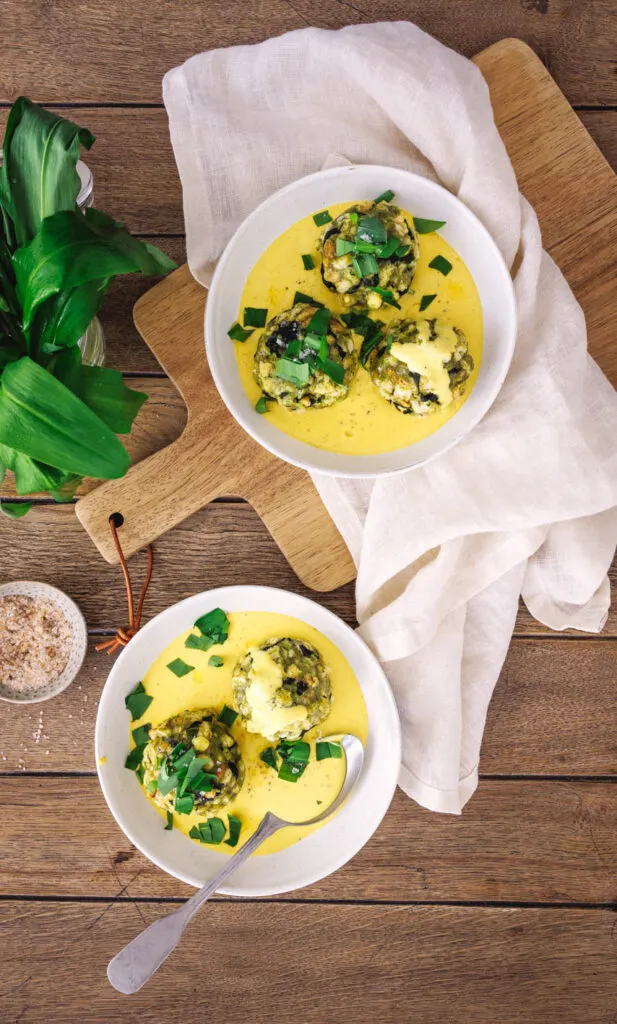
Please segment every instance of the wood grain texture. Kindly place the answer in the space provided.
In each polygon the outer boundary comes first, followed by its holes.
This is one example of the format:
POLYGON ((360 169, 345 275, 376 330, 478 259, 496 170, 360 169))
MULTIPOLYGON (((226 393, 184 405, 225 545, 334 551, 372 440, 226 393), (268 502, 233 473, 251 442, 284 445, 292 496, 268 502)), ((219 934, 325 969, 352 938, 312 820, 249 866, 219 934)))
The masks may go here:
MULTIPOLYGON (((284 899, 410 902, 460 901, 611 903, 617 899, 617 782, 484 781, 461 817, 433 814, 415 805, 399 790, 380 828, 360 853, 336 874, 284 899)), ((0 778, 0 849, 0 890, 4 895, 118 898, 186 898, 193 890, 160 870, 135 849, 113 820, 95 778, 42 778, 37 777, 0 778), (49 850, 64 850, 61 860, 49 856, 49 850), (75 807, 83 808, 85 814, 75 814, 75 807)), ((167 836, 161 828, 161 851, 167 836)))
POLYGON ((355 568, 345 543, 325 509, 308 474, 281 461, 258 445, 227 412, 214 384, 206 360, 203 343, 204 290, 196 284, 185 265, 164 280, 140 300, 134 311, 136 325, 181 393, 188 410, 187 426, 179 439, 131 469, 123 479, 106 482, 76 504, 76 513, 101 553, 110 562, 118 561, 108 527, 110 515, 120 513, 125 519, 118 535, 127 558, 217 497, 230 494, 247 499, 260 516, 300 579, 314 590, 331 591, 355 578, 355 568))
MULTIPOLYGON (((615 737, 617 730, 617 706, 614 695, 617 670, 617 642, 612 640, 530 640, 514 638, 489 709, 480 762, 480 771, 487 775, 616 776, 615 737)), ((105 654, 93 652, 95 636, 80 676, 65 692, 45 704, 20 706, 0 702, 0 773, 28 771, 49 772, 94 770, 92 740, 99 696, 113 661, 105 654)), ((87 576, 82 566, 82 591, 105 584, 87 576)), ((61 563, 54 580, 63 587, 61 563)), ((80 571, 75 562, 74 577, 80 571)))
MULTIPOLYGON (((201 510, 155 543, 155 568, 145 607, 145 621, 175 602, 195 593, 218 586, 245 584, 266 584, 311 597, 311 591, 299 581, 255 511, 243 503, 216 503, 201 510)), ((82 607, 90 629, 112 631, 122 622, 126 613, 124 586, 120 570, 103 561, 78 522, 71 506, 36 505, 24 520, 12 521, 0 515, 0 545, 11 552, 11 561, 3 569, 3 580, 38 578, 64 588, 82 607)), ((320 596, 319 601, 352 626, 356 625, 353 586, 347 585, 320 596)), ((515 630, 517 635, 558 636, 535 620, 521 604, 515 630)), ((617 607, 612 605, 603 635, 617 637, 617 607)), ((145 556, 139 553, 131 561, 131 571, 138 582, 145 568, 145 556)), ((617 583, 617 560, 611 570, 612 584, 617 583)), ((570 629, 565 635, 586 636, 570 629)))
POLYGON ((22 91, 43 102, 161 102, 161 79, 166 71, 201 50, 251 43, 309 24, 330 29, 368 21, 412 20, 446 44, 469 56, 507 35, 523 39, 535 49, 573 104, 617 104, 614 42, 617 31, 617 14, 612 0, 503 0, 492 4, 482 0, 434 0, 429 5, 418 0, 307 0, 249 0, 182 0, 159 0, 155 5, 147 0, 76 3, 29 0, 27 4, 5 2, 1 5, 3 35, 11 37, 0 74, 0 101, 11 101, 22 91))
POLYGON ((615 917, 610 911, 427 907, 323 906, 307 904, 212 903, 192 923, 182 945, 142 991, 128 999, 112 990, 105 978, 106 963, 139 930, 169 909, 153 904, 7 903, 0 904, 0 927, 3 938, 3 1024, 141 1024, 161 1024, 190 1010, 190 1017, 232 1024, 263 1024, 270 1020, 322 1024, 335 1018, 338 1024, 400 1024, 411 1020, 437 1024, 609 1024, 617 1009, 617 976, 615 972, 615 917), (67 994, 73 1016, 67 1019, 67 994))

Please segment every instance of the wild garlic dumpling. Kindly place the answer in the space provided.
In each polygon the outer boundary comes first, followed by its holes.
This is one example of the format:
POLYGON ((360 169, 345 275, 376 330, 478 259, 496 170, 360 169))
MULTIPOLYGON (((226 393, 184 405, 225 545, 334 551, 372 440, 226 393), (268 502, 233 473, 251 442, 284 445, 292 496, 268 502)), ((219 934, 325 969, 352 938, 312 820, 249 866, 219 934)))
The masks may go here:
POLYGON ((323 721, 329 714, 331 702, 331 685, 329 671, 317 649, 307 642, 287 637, 272 639, 258 647, 250 648, 239 660, 234 669, 232 683, 236 705, 249 731, 258 733, 272 741, 280 739, 297 739, 307 730, 323 721))
POLYGON ((346 397, 349 386, 358 368, 358 358, 351 332, 341 320, 327 309, 298 302, 291 309, 283 311, 268 322, 257 346, 254 363, 254 378, 265 396, 290 409, 316 408, 329 406, 346 397))
POLYGON ((420 251, 417 234, 398 207, 388 202, 358 202, 332 220, 324 230, 320 244, 322 252, 322 278, 327 287, 339 294, 346 306, 378 309, 385 303, 396 301, 410 289, 420 251))
POLYGON ((394 319, 388 324, 380 342, 369 355, 367 365, 372 379, 382 396, 401 412, 426 415, 448 405, 464 393, 465 385, 473 370, 474 362, 468 351, 467 338, 461 330, 438 319, 394 319))

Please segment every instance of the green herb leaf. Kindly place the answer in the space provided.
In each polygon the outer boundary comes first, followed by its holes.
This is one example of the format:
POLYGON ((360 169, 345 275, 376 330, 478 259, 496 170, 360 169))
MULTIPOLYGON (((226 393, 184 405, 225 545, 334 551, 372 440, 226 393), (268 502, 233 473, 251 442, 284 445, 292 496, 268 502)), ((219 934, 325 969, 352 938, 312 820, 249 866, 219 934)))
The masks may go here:
POLYGON ((391 257, 399 248, 399 240, 397 236, 393 235, 388 240, 385 245, 379 250, 377 255, 381 259, 386 259, 391 257))
POLYGON ((153 795, 157 790, 157 781, 153 779, 148 782, 146 786, 146 791, 149 795, 153 795))
POLYGON ((224 662, 223 658, 217 655, 213 655, 209 658, 208 665, 211 667, 219 668, 223 666, 224 662))
POLYGON ((232 325, 232 326, 227 333, 229 338, 238 342, 245 342, 252 334, 254 330, 246 330, 237 322, 232 325))
POLYGON ((293 304, 291 305, 304 304, 308 304, 317 307, 323 307, 324 304, 308 295, 297 290, 294 295, 293 304))
POLYGON ((277 761, 275 749, 271 747, 268 747, 261 752, 259 756, 262 761, 269 767, 277 771, 277 761))
POLYGON ((55 113, 46 110, 22 96, 17 99, 9 114, 3 146, 3 163, 0 169, 0 202, 11 217, 17 246, 28 244, 37 232, 43 219, 62 210, 74 210, 81 184, 76 165, 82 147, 89 149, 95 140, 90 132, 55 113))
POLYGON ((177 789, 180 780, 178 773, 174 771, 170 773, 168 769, 167 763, 164 763, 158 776, 157 785, 159 791, 163 796, 167 796, 172 790, 177 789))
POLYGON ((390 290, 374 286, 370 290, 375 292, 381 295, 385 303, 394 307, 401 310, 401 306, 395 298, 390 290))
POLYGON ((135 771, 141 764, 146 744, 140 744, 139 746, 135 746, 129 753, 125 762, 125 768, 135 771))
POLYGON ((173 830, 173 813, 169 809, 166 813, 167 822, 165 826, 164 825, 164 830, 173 830))
POLYGON ((428 308, 437 296, 436 292, 435 294, 429 294, 423 295, 420 302, 419 311, 421 312, 428 308))
POLYGON ((369 355, 377 346, 380 342, 383 336, 384 321, 378 320, 372 321, 367 317, 368 324, 359 324, 356 328, 352 328, 358 333, 363 333, 364 340, 360 350, 360 363, 365 366, 369 355))
POLYGON ((329 350, 326 335, 320 336, 311 333, 306 335, 303 343, 305 347, 310 349, 317 354, 318 361, 327 359, 329 350))
POLYGON ((365 242, 372 243, 376 245, 381 246, 385 244, 387 240, 387 231, 383 222, 378 217, 363 217, 359 217, 357 228, 356 239, 365 242))
POLYGON ((198 618, 194 624, 204 636, 211 637, 215 643, 224 643, 228 637, 230 626, 229 618, 221 608, 216 608, 198 618))
POLYGON ((338 385, 344 385, 345 371, 343 366, 335 361, 328 358, 319 358, 318 365, 329 378, 338 385))
POLYGON ((284 357, 277 360, 275 364, 275 375, 279 378, 290 382, 297 386, 301 387, 308 382, 312 371, 307 363, 301 363, 284 357))
POLYGON ((189 766, 196 756, 194 748, 191 746, 188 750, 184 751, 180 756, 176 758, 172 755, 173 759, 174 772, 180 772, 189 766))
POLYGON ((135 418, 141 407, 147 399, 147 394, 133 390, 127 387, 120 372, 109 368, 91 366, 83 364, 81 351, 76 344, 56 355, 50 367, 54 375, 80 399, 115 433, 124 434, 130 432, 135 418))
POLYGON ((297 782, 306 769, 306 764, 287 761, 283 761, 278 772, 278 778, 287 782, 297 782))
POLYGON ((312 333, 319 336, 327 334, 331 318, 331 312, 326 308, 322 307, 314 313, 307 327, 307 333, 312 333))
POLYGON ((375 256, 370 254, 359 254, 352 260, 352 265, 357 276, 361 279, 371 278, 379 273, 379 267, 375 256))
POLYGON ((331 758, 339 759, 343 757, 343 752, 341 744, 328 741, 316 741, 316 760, 318 761, 331 758))
POLYGON ((445 225, 446 221, 439 221, 414 217, 413 220, 415 229, 418 234, 424 234, 431 233, 436 231, 445 225))
POLYGON ((229 833, 229 838, 225 840, 225 844, 235 848, 238 842, 242 827, 242 823, 240 819, 230 814, 228 815, 229 833))
POLYGON ((244 307, 243 320, 244 327, 263 328, 266 323, 268 310, 264 308, 244 307))
POLYGON ((219 845, 225 836, 226 828, 222 820, 217 817, 213 817, 204 822, 200 823, 197 829, 191 829, 189 835, 193 838, 199 839, 200 842, 212 845, 219 845), (197 831, 196 835, 192 834, 197 831))
POLYGON ((183 796, 186 791, 194 788, 194 782, 202 772, 203 765, 206 763, 205 759, 195 756, 188 765, 186 772, 178 788, 178 796, 183 796))
POLYGON ((180 658, 177 658, 168 663, 167 667, 176 677, 181 678, 194 670, 194 666, 189 665, 180 658))
POLYGON ((352 224, 357 225, 358 221, 358 214, 356 211, 352 211, 349 215, 349 219, 352 224))
POLYGON ((391 202, 395 195, 395 194, 392 190, 388 189, 379 195, 374 201, 375 204, 382 202, 391 202))
POLYGON ((152 727, 150 722, 138 727, 134 730, 132 730, 132 737, 136 746, 145 745, 149 742, 150 738, 149 734, 152 727))
POLYGON ((192 633, 185 639, 185 647, 192 649, 198 649, 196 650, 206 651, 217 642, 212 636, 197 635, 192 633))
POLYGON ((260 414, 264 414, 268 412, 268 403, 269 399, 262 395, 258 400, 255 406, 255 411, 260 414))
POLYGON ((175 811, 179 814, 189 814, 192 812, 194 805, 194 798, 192 794, 188 793, 182 796, 176 795, 174 806, 175 811))
POLYGON ((309 270, 314 269, 315 265, 313 258, 310 254, 306 254, 301 256, 304 268, 304 269, 309 270))
POLYGON ((405 256, 410 250, 410 245, 406 244, 401 244, 396 251, 396 256, 401 257, 405 256))
POLYGON ((21 518, 29 512, 32 506, 33 502, 9 502, 3 501, 0 505, 0 509, 8 518, 15 519, 21 518))
POLYGON ((310 756, 310 746, 308 742, 301 740, 293 741, 282 741, 277 748, 277 752, 283 759, 297 763, 307 763, 310 756))
POLYGON ((336 256, 339 257, 355 251, 356 247, 355 242, 343 238, 339 236, 336 240, 336 256))
POLYGON ((3 372, 0 391, 0 435, 4 445, 39 462, 67 473, 102 478, 117 478, 125 473, 130 463, 128 453, 110 428, 90 409, 64 385, 27 356, 7 365, 3 372))
POLYGON ((143 686, 142 682, 139 682, 133 691, 130 692, 125 698, 125 707, 130 711, 132 721, 140 719, 152 702, 153 698, 147 695, 143 686))
POLYGON ((220 721, 229 728, 232 727, 238 716, 237 712, 225 704, 218 717, 219 722, 220 721))
POLYGON ((357 253, 366 254, 373 254, 377 253, 380 247, 376 244, 357 240, 355 243, 355 249, 357 253))
POLYGON ((321 226, 331 221, 332 217, 327 210, 325 210, 313 215, 313 220, 317 226, 321 226))
POLYGON ((441 255, 438 255, 433 258, 429 264, 429 267, 435 269, 443 275, 446 276, 450 273, 453 267, 449 260, 441 255))

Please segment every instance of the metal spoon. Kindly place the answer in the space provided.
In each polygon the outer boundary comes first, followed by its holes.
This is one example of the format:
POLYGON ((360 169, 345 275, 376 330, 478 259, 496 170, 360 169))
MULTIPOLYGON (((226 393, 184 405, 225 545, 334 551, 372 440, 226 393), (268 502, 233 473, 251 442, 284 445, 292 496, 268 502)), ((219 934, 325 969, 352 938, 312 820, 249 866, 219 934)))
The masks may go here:
POLYGON ((282 828, 292 825, 311 825, 323 821, 337 810, 346 799, 358 779, 363 764, 364 749, 360 740, 352 734, 345 734, 341 741, 346 757, 346 775, 341 789, 336 798, 322 814, 303 822, 291 822, 284 820, 269 812, 264 817, 255 832, 236 854, 227 860, 222 869, 183 905, 173 912, 155 921, 128 944, 109 963, 107 973, 111 985, 121 993, 132 994, 139 990, 157 970, 178 944, 188 923, 201 907, 229 875, 234 871, 269 837, 282 828))

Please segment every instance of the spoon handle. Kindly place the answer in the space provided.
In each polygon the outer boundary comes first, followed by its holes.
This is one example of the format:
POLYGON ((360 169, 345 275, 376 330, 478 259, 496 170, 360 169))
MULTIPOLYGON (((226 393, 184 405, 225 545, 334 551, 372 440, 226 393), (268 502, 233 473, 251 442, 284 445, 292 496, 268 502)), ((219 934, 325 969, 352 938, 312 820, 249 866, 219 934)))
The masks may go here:
POLYGON ((227 860, 221 870, 177 910, 160 918, 143 931, 122 949, 109 963, 107 973, 111 985, 117 990, 125 994, 131 994, 139 990, 157 970, 177 945, 188 923, 214 891, 219 888, 223 881, 245 861, 263 841, 279 829, 283 823, 274 815, 267 813, 254 833, 238 852, 227 860))

